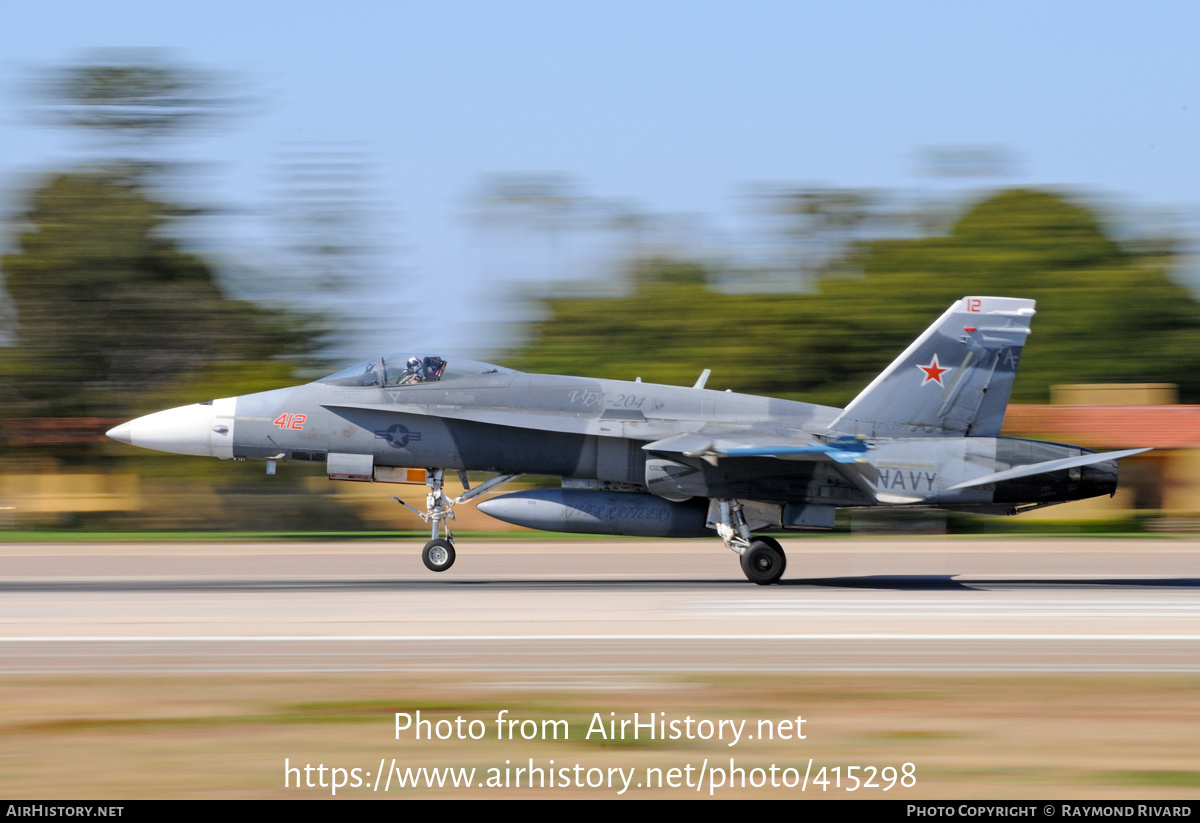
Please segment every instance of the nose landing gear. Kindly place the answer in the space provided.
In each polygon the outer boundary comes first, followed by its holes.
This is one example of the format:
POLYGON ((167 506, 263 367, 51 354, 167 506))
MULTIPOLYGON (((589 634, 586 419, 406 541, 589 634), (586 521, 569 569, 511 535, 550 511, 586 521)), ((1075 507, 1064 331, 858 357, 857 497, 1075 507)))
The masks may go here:
POLYGON ((455 558, 454 546, 450 539, 437 538, 429 541, 424 547, 422 553, 422 559, 425 566, 430 570, 436 572, 444 571, 453 565, 455 558))
POLYGON ((446 520, 456 520, 452 507, 460 503, 465 502, 520 476, 519 473, 499 475, 472 489, 468 484, 465 472, 459 472, 465 493, 451 500, 443 491, 444 469, 426 469, 426 482, 428 489, 426 505, 427 511, 422 512, 393 495, 393 499, 431 525, 431 538, 422 549, 422 561, 429 570, 436 572, 446 571, 454 564, 456 557, 453 535, 446 520), (445 536, 440 535, 444 528, 445 536))

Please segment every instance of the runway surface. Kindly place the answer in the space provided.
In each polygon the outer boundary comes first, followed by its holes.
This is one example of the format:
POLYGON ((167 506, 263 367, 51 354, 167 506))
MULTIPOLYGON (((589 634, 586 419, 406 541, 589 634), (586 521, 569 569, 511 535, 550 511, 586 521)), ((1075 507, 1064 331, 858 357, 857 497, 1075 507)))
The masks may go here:
POLYGON ((112 544, 0 544, 0 673, 363 672, 435 672, 572 674, 628 672, 1200 672, 1200 541, 1176 539, 979 540, 942 538, 785 540, 789 571, 778 586, 760 587, 745 582, 734 555, 714 541, 588 542, 481 542, 462 536, 455 568, 438 576, 423 569, 419 542, 112 544))

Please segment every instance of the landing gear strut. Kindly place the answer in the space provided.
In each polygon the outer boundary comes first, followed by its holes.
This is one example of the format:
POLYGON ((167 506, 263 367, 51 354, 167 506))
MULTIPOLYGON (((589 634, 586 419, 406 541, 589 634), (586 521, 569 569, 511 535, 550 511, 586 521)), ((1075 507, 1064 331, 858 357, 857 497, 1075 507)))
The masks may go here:
POLYGON ((469 487, 465 472, 459 472, 465 493, 451 500, 443 491, 444 469, 426 469, 426 483, 428 490, 426 504, 427 512, 422 512, 393 495, 393 499, 431 525, 431 538, 422 549, 422 561, 429 570, 439 573, 448 570, 455 561, 454 537, 446 519, 455 520, 453 507, 520 476, 518 473, 499 475, 473 489, 469 487), (440 535, 444 528, 445 536, 440 535))
POLYGON ((768 585, 779 581, 786 567, 786 556, 779 542, 769 537, 752 535, 743 513, 741 504, 736 500, 722 500, 717 500, 720 511, 720 520, 714 524, 726 547, 739 554, 742 571, 751 582, 761 585, 768 585))

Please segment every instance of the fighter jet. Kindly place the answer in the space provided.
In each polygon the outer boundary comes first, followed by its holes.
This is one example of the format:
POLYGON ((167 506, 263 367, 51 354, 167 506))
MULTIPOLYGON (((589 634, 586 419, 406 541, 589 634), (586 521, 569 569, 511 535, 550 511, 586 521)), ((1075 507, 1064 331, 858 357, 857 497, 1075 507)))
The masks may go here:
POLYGON ((209 401, 150 414, 115 427, 107 435, 124 443, 161 451, 236 460, 265 460, 267 475, 281 462, 321 462, 331 480, 422 484, 428 487, 424 512, 394 497, 431 526, 422 561, 433 572, 447 571, 455 562, 454 508, 524 474, 560 477, 562 488, 525 490, 484 500, 478 510, 510 524, 562 532, 665 537, 716 535, 739 556, 743 573, 755 584, 774 584, 784 572, 787 558, 779 541, 758 531, 832 529, 837 508, 921 507, 1005 515, 1115 492, 1118 460, 1148 449, 1096 453, 1077 446, 999 436, 1035 304, 1031 299, 968 296, 954 303, 844 409, 706 389, 707 369, 691 387, 528 373, 466 359, 411 353, 377 357, 307 385, 209 401), (459 472, 465 492, 452 499, 443 490, 446 470, 459 472), (466 472, 488 472, 496 476, 472 489, 466 472))

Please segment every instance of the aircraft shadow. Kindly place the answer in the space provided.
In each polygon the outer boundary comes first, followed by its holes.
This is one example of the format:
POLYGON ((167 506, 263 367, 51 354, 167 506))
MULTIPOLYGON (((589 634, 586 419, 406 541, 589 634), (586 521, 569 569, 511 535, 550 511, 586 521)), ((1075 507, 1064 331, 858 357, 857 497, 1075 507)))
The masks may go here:
POLYGON ((907 591, 976 591, 1002 589, 1046 590, 1063 589, 1110 588, 1130 589, 1145 588, 1200 588, 1200 578, 1056 578, 1050 579, 1028 578, 990 578, 978 580, 951 575, 872 575, 866 576, 782 580, 776 585, 837 588, 876 589, 907 591))

